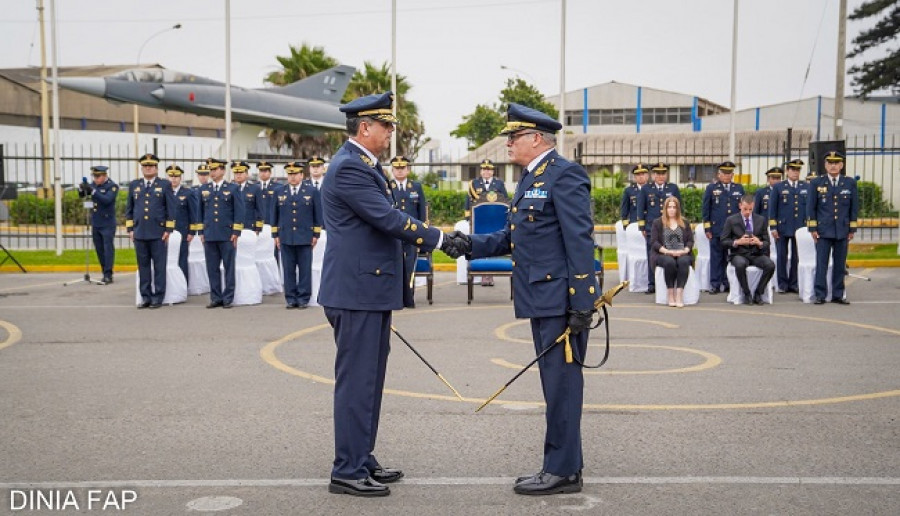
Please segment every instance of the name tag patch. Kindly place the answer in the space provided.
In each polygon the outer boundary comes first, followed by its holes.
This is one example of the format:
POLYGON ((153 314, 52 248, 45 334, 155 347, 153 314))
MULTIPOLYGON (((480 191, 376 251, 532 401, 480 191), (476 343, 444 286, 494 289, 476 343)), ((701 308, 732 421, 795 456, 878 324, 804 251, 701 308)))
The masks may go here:
POLYGON ((524 197, 527 199, 548 199, 548 191, 540 189, 535 190, 530 190, 526 191, 524 197))

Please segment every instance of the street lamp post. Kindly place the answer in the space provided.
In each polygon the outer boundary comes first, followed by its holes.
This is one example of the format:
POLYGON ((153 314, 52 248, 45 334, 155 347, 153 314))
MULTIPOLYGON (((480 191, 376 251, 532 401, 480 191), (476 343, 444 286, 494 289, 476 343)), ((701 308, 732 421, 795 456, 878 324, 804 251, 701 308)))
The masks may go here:
POLYGON ((536 81, 532 75, 528 73, 518 69, 504 65, 500 65, 500 69, 507 70, 513 72, 517 75, 523 75, 530 81, 533 86, 537 87, 536 81))
MULTIPOLYGON (((157 32, 148 37, 142 44, 137 55, 137 65, 139 68, 141 61, 141 56, 144 49, 149 42, 156 37, 168 31, 181 29, 182 25, 179 23, 169 27, 168 27, 157 32)), ((139 106, 136 102, 133 106, 133 121, 134 133, 135 155, 139 155, 139 106)), ((138 164, 136 177, 140 179, 140 167, 138 164)))

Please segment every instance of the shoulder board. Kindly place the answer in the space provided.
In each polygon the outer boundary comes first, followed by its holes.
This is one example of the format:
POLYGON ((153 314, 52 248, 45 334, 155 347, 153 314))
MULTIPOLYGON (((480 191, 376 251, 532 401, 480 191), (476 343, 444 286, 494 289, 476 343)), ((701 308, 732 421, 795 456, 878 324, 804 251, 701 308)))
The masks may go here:
POLYGON ((364 154, 360 154, 360 156, 361 160, 369 166, 374 168, 374 163, 368 156, 364 154))

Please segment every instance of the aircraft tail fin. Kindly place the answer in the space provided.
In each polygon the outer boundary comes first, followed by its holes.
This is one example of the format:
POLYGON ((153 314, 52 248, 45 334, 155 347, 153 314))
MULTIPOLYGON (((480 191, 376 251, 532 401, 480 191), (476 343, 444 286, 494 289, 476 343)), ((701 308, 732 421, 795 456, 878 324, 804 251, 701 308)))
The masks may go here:
POLYGON ((283 87, 272 88, 271 91, 292 96, 338 104, 343 96, 355 71, 355 67, 344 65, 339 65, 283 87))

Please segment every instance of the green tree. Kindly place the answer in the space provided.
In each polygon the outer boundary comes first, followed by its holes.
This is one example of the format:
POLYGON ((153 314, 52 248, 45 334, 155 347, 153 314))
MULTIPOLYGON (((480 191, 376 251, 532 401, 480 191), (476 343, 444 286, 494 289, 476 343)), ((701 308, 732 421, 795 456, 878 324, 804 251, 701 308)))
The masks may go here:
POLYGON ((495 108, 484 105, 477 105, 474 113, 467 115, 463 117, 463 123, 451 132, 451 136, 467 139, 469 150, 475 149, 497 136, 504 126, 505 122, 504 116, 495 108))
POLYGON ((507 79, 507 86, 500 92, 501 109, 504 114, 509 103, 517 103, 540 111, 557 120, 559 116, 558 111, 554 105, 544 100, 544 97, 537 88, 531 85, 521 78, 507 79))
POLYGON ((871 93, 880 90, 890 90, 894 96, 900 94, 900 46, 895 46, 900 32, 900 0, 868 0, 861 5, 849 16, 849 20, 860 20, 883 14, 883 18, 873 27, 860 33, 853 41, 854 47, 846 57, 855 58, 870 49, 892 42, 895 48, 888 48, 888 55, 882 58, 868 61, 852 66, 848 73, 854 76, 852 83, 857 94, 865 98, 871 93))

